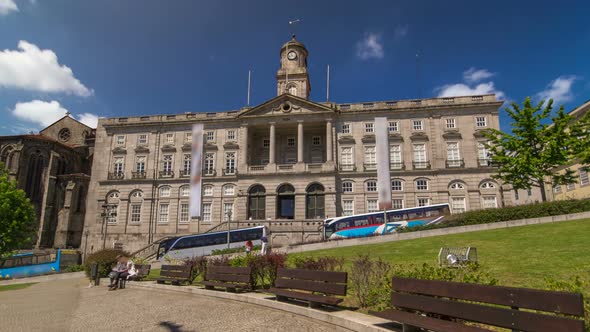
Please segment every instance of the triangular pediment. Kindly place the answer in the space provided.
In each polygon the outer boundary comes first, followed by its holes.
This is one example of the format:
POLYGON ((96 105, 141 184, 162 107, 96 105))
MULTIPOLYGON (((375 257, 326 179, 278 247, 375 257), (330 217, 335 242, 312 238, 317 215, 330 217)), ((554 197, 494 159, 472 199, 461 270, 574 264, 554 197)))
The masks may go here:
POLYGON ((314 114, 327 113, 331 114, 335 112, 335 110, 329 106, 314 102, 286 93, 285 93, 241 113, 238 117, 243 117, 278 116, 302 114, 314 114))

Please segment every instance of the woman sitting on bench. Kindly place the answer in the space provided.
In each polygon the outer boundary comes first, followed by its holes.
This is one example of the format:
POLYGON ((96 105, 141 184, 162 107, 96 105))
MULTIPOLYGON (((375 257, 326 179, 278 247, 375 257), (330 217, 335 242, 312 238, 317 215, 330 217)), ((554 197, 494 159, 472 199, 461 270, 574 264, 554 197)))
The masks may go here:
POLYGON ((119 285, 120 279, 126 280, 133 276, 137 274, 134 263, 128 258, 124 256, 120 255, 116 257, 118 262, 117 269, 118 270, 114 275, 114 283, 111 277, 111 285, 109 286, 109 290, 116 290, 119 285))

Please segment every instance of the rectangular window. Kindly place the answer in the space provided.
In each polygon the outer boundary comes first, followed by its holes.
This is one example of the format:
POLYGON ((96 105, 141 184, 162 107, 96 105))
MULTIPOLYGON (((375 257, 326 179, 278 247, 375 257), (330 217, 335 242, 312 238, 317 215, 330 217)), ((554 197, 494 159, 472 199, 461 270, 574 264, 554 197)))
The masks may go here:
POLYGON ((423 121, 421 120, 413 120, 412 125, 413 130, 418 131, 424 130, 423 129, 423 121))
POLYGON ((352 147, 342 147, 340 156, 341 162, 341 166, 343 170, 351 170, 354 168, 354 164, 352 147))
POLYGON ((159 193, 160 191, 160 197, 170 197, 171 193, 171 187, 169 186, 163 186, 162 188, 161 186, 159 193))
POLYGON ((342 201, 342 206, 343 212, 342 210, 343 216, 349 216, 354 214, 354 200, 351 200, 347 199, 342 201))
POLYGON ((478 149, 478 162, 480 166, 489 166, 490 158, 490 152, 487 147, 485 142, 479 142, 477 143, 478 149))
POLYGON ((234 130, 228 130, 227 133, 227 140, 230 141, 235 141, 236 139, 236 131, 234 130))
POLYGON ((400 180, 392 180, 391 185, 392 192, 393 191, 402 191, 403 189, 402 181, 400 180))
POLYGON ((456 128, 456 122, 455 118, 447 118, 446 121, 446 128, 448 129, 452 129, 456 128))
POLYGON ((233 196, 235 193, 235 186, 230 184, 223 186, 223 195, 226 196, 233 196))
POLYGON ((122 174, 123 172, 124 165, 124 161, 123 157, 118 157, 114 158, 114 167, 113 172, 116 174, 122 174))
POLYGON ((214 142, 215 137, 214 135, 214 131, 207 131, 206 134, 206 142, 214 142))
POLYGON ((366 191, 369 192, 376 192, 377 190, 377 182, 373 180, 366 182, 366 191))
POLYGON ((163 223, 167 223, 169 218, 169 204, 160 204, 159 215, 158 222, 163 223))
POLYGON ((235 216, 233 214, 233 203, 223 203, 223 209, 224 217, 223 215, 224 221, 226 221, 230 220, 229 214, 231 214, 231 220, 235 220, 235 216))
POLYGON ((136 162, 136 172, 140 174, 146 173, 145 172, 145 167, 146 157, 144 156, 138 156, 136 162))
POLYGON ((426 168, 428 167, 426 154, 426 145, 424 144, 414 144, 413 146, 414 162, 415 168, 426 168))
POLYGON ((483 196, 482 199, 482 208, 484 209, 493 208, 497 208, 497 201, 496 196, 483 196))
POLYGON ((365 164, 369 166, 374 167, 376 164, 376 153, 375 146, 365 146, 365 164))
POLYGON ((459 148, 459 143, 457 142, 447 142, 447 166, 450 167, 461 167, 460 155, 459 148))
POLYGON ((187 142, 192 142, 192 132, 185 132, 185 137, 184 141, 187 142))
POLYGON ((367 213, 375 212, 379 211, 378 208, 378 200, 376 199, 368 199, 367 202, 367 213))
POLYGON ((296 145, 296 141, 294 137, 291 137, 287 138, 287 146, 290 147, 294 147, 296 145))
POLYGON ((429 190, 428 189, 428 180, 424 179, 418 179, 420 180, 416 180, 415 185, 416 183, 416 190, 423 191, 429 190))
POLYGON ((184 154, 183 159, 183 175, 185 176, 189 176, 191 172, 191 167, 192 155, 190 154, 184 154))
POLYGON ((166 133, 165 140, 165 144, 170 145, 174 145, 174 133, 166 133))
POLYGON ((119 146, 124 146, 125 144, 125 136, 123 135, 117 135, 116 138, 116 145, 119 146))
POLYGON ((215 154, 213 153, 206 153, 205 156, 204 170, 207 175, 210 175, 214 173, 214 162, 215 154))
POLYGON ((343 182, 342 185, 342 192, 346 193, 350 193, 353 192, 353 186, 352 182, 343 182))
POLYGON ((403 209, 403 199, 392 199, 392 209, 403 209))
POLYGON ((319 136, 313 136, 312 139, 312 145, 319 146, 321 143, 321 137, 319 136))
POLYGON ((171 155, 163 155, 162 167, 162 171, 166 174, 171 174, 172 172, 172 168, 173 156, 171 155))
POLYGON ((570 183, 566 185, 566 189, 567 191, 571 191, 575 189, 575 183, 570 183))
POLYGON ((583 186, 590 184, 588 173, 586 169, 582 168, 580 168, 579 171, 580 185, 583 186))
POLYGON ((180 189, 180 196, 183 197, 189 197, 190 195, 190 187, 188 186, 182 186, 180 189))
POLYGON ((213 196, 213 186, 209 185, 207 185, 203 187, 203 196, 213 196))
POLYGON ((236 152, 226 152, 226 158, 225 173, 228 174, 235 174, 236 160, 236 152))
POLYGON ((117 222, 117 217, 118 205, 114 204, 110 204, 109 206, 108 204, 105 212, 107 217, 107 223, 112 224, 117 222))
POLYGON ((466 204, 465 197, 452 197, 451 200, 451 205, 452 213, 456 214, 459 213, 464 213, 466 210, 466 204))
POLYGON ((487 120, 485 116, 479 116, 477 117, 476 118, 476 127, 480 128, 482 127, 486 127, 487 125, 487 120))
POLYGON ((270 139, 264 139, 263 142, 263 148, 269 148, 270 146, 270 139))
POLYGON ((181 203, 180 205, 179 222, 182 223, 188 223, 189 221, 189 204, 187 203, 181 203))
POLYGON ((388 125, 388 132, 390 133, 394 133, 399 132, 398 122, 396 121, 390 121, 388 125))
POLYGON ((212 214, 212 204, 210 203, 203 203, 202 208, 202 221, 207 223, 211 222, 212 218, 210 217, 212 217, 211 212, 212 214))
POLYGON ((131 223, 140 223, 141 219, 141 204, 132 204, 131 207, 131 223))
POLYGON ((374 123, 370 122, 371 123, 365 123, 365 133, 374 133, 374 123))
POLYGON ((397 144, 393 144, 395 145, 390 145, 390 167, 393 169, 401 169, 402 167, 402 156, 401 145, 397 144))
POLYGON ((351 132, 350 124, 342 124, 342 127, 341 132, 344 134, 350 134, 351 132))
POLYGON ((417 199, 418 205, 418 207, 429 206, 430 204, 430 199, 428 198, 419 198, 417 199))
POLYGON ((554 187, 554 192, 557 193, 561 193, 562 191, 561 185, 557 184, 554 187))
POLYGON ((139 134, 138 137, 138 145, 147 145, 148 143, 148 135, 146 134, 139 134))

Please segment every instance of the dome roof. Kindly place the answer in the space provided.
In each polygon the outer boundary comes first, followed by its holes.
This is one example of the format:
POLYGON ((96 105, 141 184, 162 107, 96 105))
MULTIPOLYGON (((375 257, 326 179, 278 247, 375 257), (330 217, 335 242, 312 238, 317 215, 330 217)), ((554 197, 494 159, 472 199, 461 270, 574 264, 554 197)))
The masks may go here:
POLYGON ((291 47, 293 46, 297 46, 302 48, 305 49, 305 47, 302 43, 297 40, 296 41, 295 35, 293 35, 291 40, 290 40, 284 44, 281 48, 281 51, 287 47, 287 46, 291 47))

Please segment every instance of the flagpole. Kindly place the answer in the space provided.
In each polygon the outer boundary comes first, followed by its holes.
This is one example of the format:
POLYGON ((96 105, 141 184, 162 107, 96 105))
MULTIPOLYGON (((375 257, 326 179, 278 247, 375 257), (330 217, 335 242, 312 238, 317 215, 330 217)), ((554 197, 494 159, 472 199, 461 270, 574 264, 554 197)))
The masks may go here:
POLYGON ((327 103, 329 101, 329 97, 330 81, 330 67, 328 63, 327 68, 327 80, 326 95, 326 99, 327 103))
POLYGON ((250 106, 250 97, 251 81, 251 70, 249 70, 248 73, 248 82, 247 99, 247 106, 250 106))

